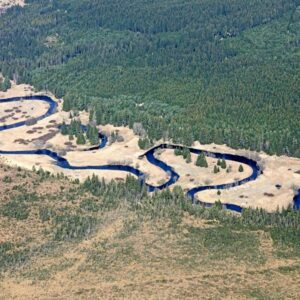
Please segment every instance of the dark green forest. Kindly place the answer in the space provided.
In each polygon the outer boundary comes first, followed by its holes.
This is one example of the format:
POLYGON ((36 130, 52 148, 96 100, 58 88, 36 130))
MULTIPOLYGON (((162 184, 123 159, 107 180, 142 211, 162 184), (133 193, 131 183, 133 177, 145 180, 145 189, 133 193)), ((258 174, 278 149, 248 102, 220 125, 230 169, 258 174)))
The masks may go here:
POLYGON ((98 124, 109 123, 132 126, 136 122, 142 123, 150 140, 157 140, 161 138, 188 145, 197 140, 203 143, 226 143, 235 148, 240 147, 266 151, 271 154, 300 155, 300 0, 156 0, 149 1, 139 0, 51 0, 28 0, 25 8, 15 7, 0 16, 0 69, 5 77, 32 84, 38 89, 49 90, 65 100, 73 110, 94 110, 98 124))

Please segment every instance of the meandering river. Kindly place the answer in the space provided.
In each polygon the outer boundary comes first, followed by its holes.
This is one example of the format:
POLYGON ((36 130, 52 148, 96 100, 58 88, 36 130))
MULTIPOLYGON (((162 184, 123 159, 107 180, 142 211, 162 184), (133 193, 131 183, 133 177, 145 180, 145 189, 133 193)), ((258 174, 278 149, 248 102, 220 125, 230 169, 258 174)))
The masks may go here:
MULTIPOLYGON (((182 149, 186 147, 165 143, 154 147, 143 154, 142 157, 146 157, 149 162, 159 168, 168 173, 169 180, 163 184, 158 186, 151 185, 145 182, 145 174, 138 169, 127 165, 98 165, 76 166, 71 164, 63 157, 48 149, 26 150, 14 150, 8 151, 0 150, 0 154, 7 155, 44 155, 48 156, 54 160, 56 165, 63 169, 78 170, 96 170, 123 171, 135 175, 140 179, 141 183, 146 185, 148 191, 152 192, 156 190, 162 190, 172 185, 177 182, 180 176, 172 167, 155 157, 155 152, 159 149, 174 149, 178 148, 182 149)), ((195 200, 195 195, 201 191, 213 189, 218 190, 222 190, 231 188, 234 186, 239 186, 251 181, 255 181, 262 172, 256 161, 242 156, 231 154, 213 152, 192 148, 188 148, 193 154, 199 154, 202 152, 207 156, 213 157, 217 159, 224 159, 228 161, 234 161, 240 163, 247 164, 252 170, 251 175, 244 179, 225 184, 201 186, 190 189, 187 193, 187 195, 194 203, 201 204, 208 207, 213 205, 204 201, 195 200)), ((43 101, 50 105, 46 113, 34 119, 39 121, 48 117, 55 113, 57 109, 57 102, 48 96, 42 95, 36 95, 34 96, 15 97, 0 100, 0 104, 3 103, 15 102, 23 100, 26 101, 43 101)), ((12 124, 0 126, 0 132, 3 131, 8 130, 26 125, 26 120, 12 124)), ((107 146, 107 137, 99 132, 99 145, 96 149, 101 149, 107 146)), ((224 208, 238 212, 242 211, 243 207, 229 203, 223 204, 224 208)), ((300 194, 299 196, 295 196, 294 203, 294 208, 300 208, 300 194)), ((96 150, 94 147, 89 150, 96 150)))

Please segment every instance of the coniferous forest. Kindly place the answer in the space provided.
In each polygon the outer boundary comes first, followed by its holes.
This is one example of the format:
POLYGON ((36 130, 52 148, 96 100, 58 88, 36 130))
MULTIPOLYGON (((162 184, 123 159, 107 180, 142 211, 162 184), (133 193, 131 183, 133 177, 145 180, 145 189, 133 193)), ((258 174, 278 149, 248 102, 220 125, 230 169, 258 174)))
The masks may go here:
POLYGON ((6 88, 8 78, 32 84, 38 89, 48 90, 65 99, 68 109, 93 109, 98 124, 110 123, 133 126, 134 122, 141 122, 151 140, 165 139, 189 145, 197 139, 202 143, 226 143, 232 147, 266 151, 270 154, 286 154, 300 157, 300 15, 299 0, 225 1, 217 0, 156 0, 150 1, 120 0, 66 0, 62 1, 28 0, 26 6, 10 8, 0 19, 0 69, 6 80, 1 85, 2 89, 6 88))
MULTIPOLYGON (((102 125, 130 126, 140 149, 149 149, 160 139, 189 146, 194 142, 226 144, 234 148, 243 148, 281 155, 300 156, 300 0, 25 0, 25 7, 1 8, 5 1, 0 1, 0 91, 8 90, 14 82, 32 84, 37 91, 50 92, 63 99, 63 110, 67 112, 58 127, 65 138, 68 152, 72 151, 73 144, 83 145, 78 148, 80 167, 73 167, 68 162, 67 151, 56 150, 56 143, 49 147, 53 163, 61 161, 69 165, 74 177, 69 172, 53 174, 38 161, 31 171, 8 165, 15 161, 0 160, 0 299, 267 299, 299 299, 300 269, 300 211, 297 206, 279 207, 271 213, 262 209, 244 208, 240 214, 225 210, 231 203, 221 186, 234 186, 230 183, 218 184, 229 175, 237 182, 246 182, 249 167, 240 160, 235 168, 225 156, 213 160, 205 151, 197 155, 186 147, 175 147, 173 155, 192 171, 178 172, 183 177, 171 187, 149 193, 145 184, 135 177, 117 177, 110 181, 101 178, 104 165, 81 182, 76 170, 95 170, 85 158, 102 144, 102 125), (214 187, 216 203, 203 205, 207 197, 191 200, 186 191, 199 183, 199 187, 214 187), (211 173, 214 178, 195 179, 198 172, 211 173), (83 109, 86 113, 82 123, 78 117, 83 109)), ((261 160, 256 163, 265 174, 258 186, 249 184, 237 194, 242 207, 255 204, 249 202, 256 196, 274 205, 274 196, 282 197, 283 202, 300 188, 289 180, 264 184, 273 174, 261 160), (256 193, 249 197, 245 192, 251 189, 256 193)), ((127 135, 114 129, 107 134, 108 144, 125 141, 124 148, 128 147, 127 135)), ((144 166, 131 162, 129 167, 142 171, 147 182, 161 178, 149 178, 144 166)), ((289 176, 294 178, 300 174, 291 163, 289 176)), ((43 154, 48 146, 44 150, 30 150, 30 155, 43 154)), ((25 122, 28 126, 37 121, 33 117, 25 122)), ((182 166, 170 162, 175 171, 182 166)), ((157 150, 155 160, 164 152, 157 150)), ((278 166, 278 173, 282 174, 285 169, 278 166)), ((118 155, 111 147, 113 159, 118 155)), ((109 166, 116 162, 107 160, 109 166)), ((175 178, 168 170, 168 177, 175 178)))

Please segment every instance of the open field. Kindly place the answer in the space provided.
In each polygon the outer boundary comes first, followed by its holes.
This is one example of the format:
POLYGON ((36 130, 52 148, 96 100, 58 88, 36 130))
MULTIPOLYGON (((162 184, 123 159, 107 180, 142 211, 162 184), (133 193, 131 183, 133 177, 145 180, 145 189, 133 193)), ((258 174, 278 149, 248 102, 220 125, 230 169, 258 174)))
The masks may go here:
MULTIPOLYGON (((147 175, 147 183, 157 186, 167 181, 169 177, 167 173, 149 162, 146 158, 141 159, 138 157, 145 152, 138 147, 138 138, 129 127, 116 127, 112 125, 107 125, 98 127, 107 136, 117 131, 122 138, 120 142, 109 143, 104 149, 86 152, 82 151, 90 145, 78 145, 73 141, 69 141, 68 137, 61 134, 57 126, 63 122, 70 123, 69 113, 62 111, 62 100, 56 99, 58 106, 57 112, 49 117, 40 121, 36 124, 15 128, 1 132, 0 150, 28 150, 46 148, 54 151, 65 157, 74 166, 92 166, 118 164, 129 165, 139 169, 147 175)), ((194 147, 210 151, 237 154, 258 160, 263 170, 263 174, 256 180, 243 185, 219 192, 215 190, 208 190, 198 194, 197 198, 204 201, 213 203, 218 200, 225 203, 232 203, 246 207, 259 207, 271 211, 287 206, 292 203, 295 190, 300 187, 300 159, 283 156, 279 157, 242 150, 234 150, 224 145, 217 145, 213 144, 205 145, 195 143, 194 147)), ((251 168, 243 164, 243 172, 238 171, 240 164, 233 161, 227 161, 227 166, 231 168, 230 173, 222 168, 220 173, 214 174, 213 169, 217 161, 212 158, 207 158, 208 168, 195 167, 196 155, 192 154, 192 162, 188 163, 180 156, 175 156, 173 150, 161 150, 155 155, 161 160, 171 166, 181 176, 176 184, 187 190, 197 186, 230 183, 248 177, 251 173, 251 168)), ((115 171, 69 170, 59 168, 49 157, 32 155, 2 155, 0 160, 4 163, 29 169, 42 167, 43 169, 55 174, 62 172, 70 178, 77 178, 81 181, 95 173, 99 177, 109 181, 113 179, 124 181, 127 176, 127 172, 115 171)), ((8 124, 36 117, 43 114, 47 109, 47 105, 40 101, 23 101, 0 105, 0 124, 8 124)), ((5 93, 0 93, 1 98, 16 96, 29 95, 33 93, 33 87, 13 84, 12 88, 5 93)), ((84 124, 88 124, 88 112, 80 112, 76 118, 81 120, 84 124)))
POLYGON ((163 299, 297 299, 299 295, 300 271, 299 248, 283 246, 273 238, 267 229, 262 230, 242 228, 223 224, 207 212, 197 217, 193 209, 188 212, 171 203, 159 207, 159 198, 154 206, 146 198, 138 208, 134 204, 134 198, 119 198, 115 194, 113 205, 104 197, 95 197, 80 186, 62 178, 58 179, 24 170, 0 165, 0 277, 1 299, 163 299))

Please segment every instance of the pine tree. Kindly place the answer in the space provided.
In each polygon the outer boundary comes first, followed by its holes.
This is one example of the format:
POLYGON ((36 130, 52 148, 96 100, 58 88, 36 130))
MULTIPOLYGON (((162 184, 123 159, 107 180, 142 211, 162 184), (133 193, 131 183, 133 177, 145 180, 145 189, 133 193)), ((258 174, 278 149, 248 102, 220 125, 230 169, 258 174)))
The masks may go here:
POLYGON ((94 145, 98 144, 99 140, 99 136, 98 129, 94 126, 88 125, 87 128, 86 136, 89 141, 92 145, 94 145))
POLYGON ((184 148, 183 153, 183 158, 186 159, 187 159, 187 158, 190 154, 190 150, 188 148, 184 148))
POLYGON ((196 162, 196 166, 207 168, 208 166, 208 164, 205 156, 203 152, 201 152, 198 156, 196 162))
POLYGON ((85 138, 83 133, 80 133, 77 138, 76 144, 77 143, 79 145, 84 145, 86 142, 85 138))
POLYGON ((141 137, 138 141, 138 144, 139 148, 144 150, 145 148, 146 150, 146 144, 145 139, 141 139, 141 137))
POLYGON ((213 173, 215 173, 216 174, 220 172, 220 170, 218 166, 216 164, 214 167, 213 173))
POLYGON ((89 112, 89 122, 93 122, 95 119, 95 112, 92 108, 89 112))
POLYGON ((220 165, 222 169, 226 169, 227 165, 226 166, 226 162, 223 158, 220 165))
POLYGON ((192 159, 191 158, 191 154, 192 153, 188 152, 186 160, 186 163, 191 163, 192 159))
POLYGON ((99 125, 102 123, 102 114, 100 110, 98 109, 97 109, 95 114, 96 116, 96 124, 99 125))
POLYGON ((71 105, 70 101, 68 97, 66 97, 63 102, 63 110, 67 112, 69 112, 71 109, 71 105))
POLYGON ((242 165, 240 165, 238 171, 240 172, 244 172, 244 169, 242 165))
POLYGON ((182 155, 182 153, 181 149, 177 148, 174 149, 174 153, 177 157, 178 156, 182 155))

